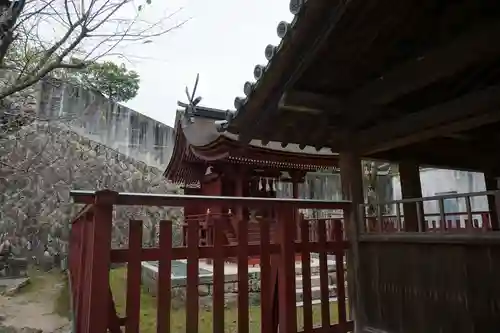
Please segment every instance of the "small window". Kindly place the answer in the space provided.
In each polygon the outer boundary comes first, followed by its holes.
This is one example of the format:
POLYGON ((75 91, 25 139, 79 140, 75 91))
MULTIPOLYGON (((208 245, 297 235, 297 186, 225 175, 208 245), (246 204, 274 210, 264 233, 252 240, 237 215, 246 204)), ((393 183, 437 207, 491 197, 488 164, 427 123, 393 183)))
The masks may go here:
POLYGON ((146 140, 147 126, 148 125, 147 122, 142 122, 140 123, 139 134, 139 144, 144 144, 146 140))
POLYGON ((154 134, 154 145, 157 146, 163 146, 163 134, 164 132, 162 128, 159 124, 156 124, 154 134))

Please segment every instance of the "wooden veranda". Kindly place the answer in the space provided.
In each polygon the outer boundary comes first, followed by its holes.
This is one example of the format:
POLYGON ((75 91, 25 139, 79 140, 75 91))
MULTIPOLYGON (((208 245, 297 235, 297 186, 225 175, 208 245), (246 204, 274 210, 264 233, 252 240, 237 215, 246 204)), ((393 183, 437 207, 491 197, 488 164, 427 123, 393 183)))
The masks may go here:
POLYGON ((219 129, 239 135, 241 143, 251 140, 275 141, 320 149, 327 147, 338 153, 345 198, 351 200, 356 223, 346 225, 346 232, 351 245, 348 267, 352 272, 350 305, 354 308, 355 331, 398 332, 496 332, 500 326, 497 250, 500 246, 498 211, 500 164, 497 154, 500 124, 500 47, 492 42, 499 38, 500 2, 487 0, 436 1, 366 1, 358 0, 344 1, 310 0, 291 2, 290 8, 295 15, 293 22, 279 24, 278 33, 282 39, 280 45, 266 47, 269 64, 255 67, 255 82, 247 82, 244 97, 235 98, 236 110, 219 129), (487 192, 474 195, 483 195, 489 206, 487 221, 476 221, 469 196, 463 196, 467 208, 459 228, 449 228, 444 203, 446 197, 437 198, 439 210, 434 225, 425 222, 426 212, 423 204, 422 193, 419 167, 433 167, 483 172, 487 192), (387 219, 377 213, 365 229, 364 218, 361 163, 363 159, 398 164, 403 200, 397 203, 398 212, 390 231, 385 227, 387 219))

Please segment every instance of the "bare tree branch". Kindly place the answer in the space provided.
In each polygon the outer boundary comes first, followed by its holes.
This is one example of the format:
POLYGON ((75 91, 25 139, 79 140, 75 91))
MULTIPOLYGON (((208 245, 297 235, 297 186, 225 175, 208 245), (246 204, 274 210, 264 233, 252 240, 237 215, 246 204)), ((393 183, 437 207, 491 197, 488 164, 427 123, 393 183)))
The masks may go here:
POLYGON ((146 0, 144 4, 137 6, 136 0, 26 0, 26 5, 12 31, 16 36, 4 59, 0 58, 0 100, 29 87, 48 75, 63 75, 61 69, 77 69, 83 66, 82 61, 95 61, 115 51, 117 47, 130 43, 152 40, 182 26, 187 21, 171 24, 167 24, 178 11, 166 16, 155 22, 149 22, 142 17, 150 1, 146 0), (3 75, 2 71, 6 71, 13 75, 3 75), (76 62, 72 59, 80 59, 82 62, 76 62))

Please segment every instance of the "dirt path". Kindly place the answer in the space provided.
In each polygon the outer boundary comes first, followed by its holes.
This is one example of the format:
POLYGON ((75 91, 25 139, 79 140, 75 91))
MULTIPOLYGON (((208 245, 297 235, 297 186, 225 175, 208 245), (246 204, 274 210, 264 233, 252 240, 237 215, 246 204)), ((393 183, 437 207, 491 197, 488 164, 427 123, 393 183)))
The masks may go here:
POLYGON ((54 312, 55 306, 55 302, 59 295, 64 285, 59 277, 53 274, 45 274, 34 277, 31 284, 24 288, 27 288, 19 294, 11 297, 0 296, 0 316, 3 317, 0 326, 10 326, 18 328, 24 328, 24 327, 42 330, 44 333, 61 332, 68 331, 69 323, 68 319, 62 317, 54 312))

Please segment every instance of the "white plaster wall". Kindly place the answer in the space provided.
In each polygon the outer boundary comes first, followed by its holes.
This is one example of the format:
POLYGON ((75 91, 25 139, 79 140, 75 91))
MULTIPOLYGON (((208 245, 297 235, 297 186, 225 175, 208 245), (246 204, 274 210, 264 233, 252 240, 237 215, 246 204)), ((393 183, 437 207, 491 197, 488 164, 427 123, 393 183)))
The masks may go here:
MULTIPOLYGON (((484 175, 480 173, 469 172, 439 169, 423 169, 420 173, 421 184, 423 197, 427 197, 439 195, 448 192, 464 193, 486 191, 484 175)), ((482 211, 488 211, 487 197, 483 196, 471 198, 471 204, 473 212, 482 211)), ((401 199, 401 187, 399 175, 393 177, 393 196, 394 200, 401 199)), ((438 201, 428 201, 424 203, 424 210, 425 214, 439 213, 438 201)), ((459 212, 466 212, 465 199, 458 199, 456 202, 459 212)))
POLYGON ((65 83, 41 83, 39 89, 39 99, 37 113, 40 118, 63 122, 75 132, 92 140, 103 144, 137 160, 161 169, 165 169, 171 156, 173 147, 174 132, 171 127, 117 103, 110 101, 97 93, 65 83))

